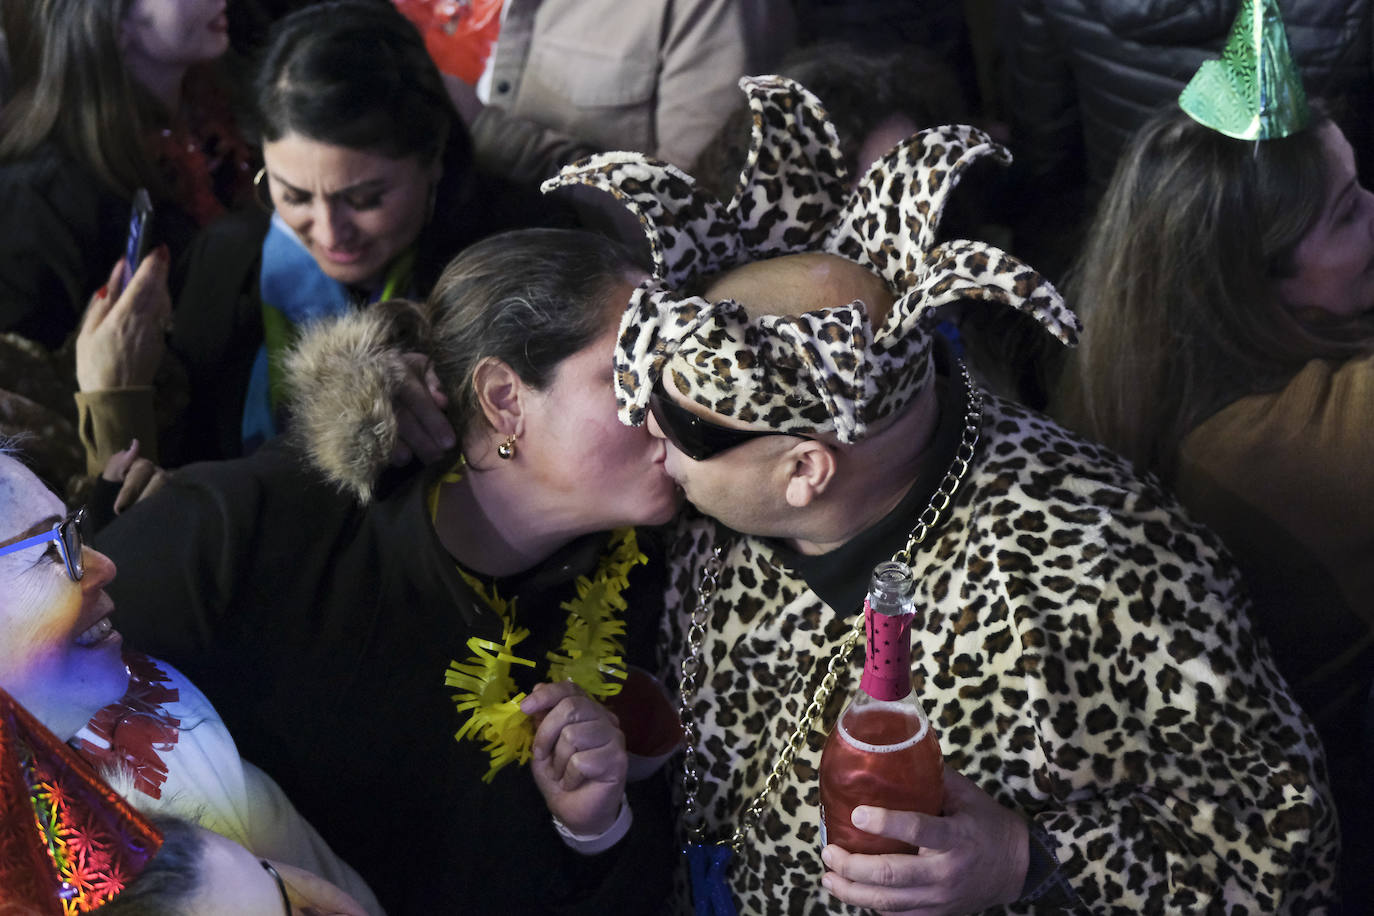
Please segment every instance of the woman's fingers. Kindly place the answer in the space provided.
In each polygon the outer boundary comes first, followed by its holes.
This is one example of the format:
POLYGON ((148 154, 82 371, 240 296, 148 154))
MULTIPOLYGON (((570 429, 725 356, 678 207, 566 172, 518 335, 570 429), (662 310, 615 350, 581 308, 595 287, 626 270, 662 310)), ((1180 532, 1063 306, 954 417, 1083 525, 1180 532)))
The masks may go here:
POLYGON ((115 500, 114 508, 117 515, 138 501, 151 495, 165 484, 166 472, 148 459, 138 458, 129 468, 120 491, 115 500))
POLYGON ((121 256, 116 262, 109 275, 105 284, 92 295, 82 321, 82 327, 83 333, 86 326, 99 324, 109 312, 119 297, 118 293, 121 285, 124 272, 124 260, 121 256))
POLYGON ((538 723, 532 745, 532 754, 545 768, 550 778, 569 792, 588 780, 604 781, 619 778, 625 761, 624 738, 614 714, 569 681, 555 684, 543 684, 535 688, 522 704, 522 710, 535 718, 538 723))
POLYGON ((398 443, 392 454, 392 464, 406 464, 412 455, 418 456, 423 463, 427 464, 439 459, 452 448, 456 440, 455 433, 443 409, 448 404, 432 365, 426 357, 418 353, 406 353, 401 357, 408 371, 394 399, 398 424, 398 443))
POLYGON ((104 480, 112 482, 124 481, 130 468, 138 456, 139 442, 135 437, 126 449, 115 453, 107 460, 101 475, 104 480))

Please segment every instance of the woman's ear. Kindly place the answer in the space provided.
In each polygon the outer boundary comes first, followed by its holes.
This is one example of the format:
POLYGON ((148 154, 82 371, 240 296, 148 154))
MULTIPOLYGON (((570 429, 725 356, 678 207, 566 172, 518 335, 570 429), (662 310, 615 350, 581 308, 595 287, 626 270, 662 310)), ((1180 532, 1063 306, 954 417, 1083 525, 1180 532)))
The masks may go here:
POLYGON ((497 357, 487 357, 480 361, 473 372, 473 388, 482 413, 490 427, 502 436, 521 435, 523 426, 526 387, 514 369, 497 357))
POLYGON ((779 459, 787 464, 785 471, 787 476, 785 494, 788 504, 795 508, 804 508, 824 493, 835 477, 836 469, 836 459, 833 449, 825 443, 817 440, 799 440, 796 444, 787 450, 779 459))

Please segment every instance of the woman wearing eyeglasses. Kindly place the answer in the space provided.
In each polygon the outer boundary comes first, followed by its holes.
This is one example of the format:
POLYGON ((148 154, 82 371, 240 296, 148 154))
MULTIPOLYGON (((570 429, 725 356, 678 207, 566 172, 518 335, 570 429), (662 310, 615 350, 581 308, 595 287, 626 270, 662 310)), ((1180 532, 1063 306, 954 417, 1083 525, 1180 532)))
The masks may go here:
POLYGON ((179 672, 164 662, 129 651, 110 620, 115 606, 106 590, 116 570, 109 557, 82 544, 81 512, 68 513, 59 498, 15 458, 0 451, 0 686, 97 767, 130 772, 130 794, 192 819, 257 853, 324 875, 366 905, 357 912, 382 912, 363 880, 335 856, 269 777, 243 759, 209 701, 179 672))
POLYGON ((624 249, 598 236, 564 230, 522 230, 478 242, 449 263, 427 303, 388 302, 311 330, 288 362, 294 434, 306 445, 312 470, 279 442, 237 461, 182 468, 157 494, 125 512, 99 536, 123 570, 116 588, 128 633, 185 669, 213 696, 246 753, 273 773, 334 848, 359 867, 390 912, 661 913, 674 854, 665 787, 657 778, 632 781, 630 750, 671 750, 678 736, 676 721, 625 711, 654 695, 621 678, 628 663, 650 668, 663 588, 651 537, 635 527, 669 521, 680 500, 663 467, 663 443, 617 422, 611 359, 624 304, 644 275, 624 249), (408 373, 408 353, 423 353, 457 441, 430 469, 382 472, 406 422, 391 405, 408 373), (665 725, 666 749, 639 744, 634 733, 645 724, 665 725), (438 881, 416 880, 416 856, 440 864, 438 881), (598 699, 622 704, 618 719, 598 699))

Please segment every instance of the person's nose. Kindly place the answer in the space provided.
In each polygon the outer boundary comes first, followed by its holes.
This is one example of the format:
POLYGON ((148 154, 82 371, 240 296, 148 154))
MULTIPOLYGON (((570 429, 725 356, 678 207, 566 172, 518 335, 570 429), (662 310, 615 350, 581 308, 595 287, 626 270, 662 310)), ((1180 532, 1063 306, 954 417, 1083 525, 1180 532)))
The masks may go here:
POLYGON ((648 415, 647 426, 649 433, 656 438, 661 439, 667 439, 662 429, 659 425, 657 419, 651 411, 648 415))
POLYGON ((313 230, 312 235, 318 245, 328 249, 336 249, 344 247, 353 239, 353 229, 351 219, 346 209, 343 205, 325 200, 312 213, 313 230))
POLYGON ((101 589, 115 578, 117 571, 117 567, 113 560, 101 552, 87 545, 83 547, 83 570, 81 584, 84 588, 101 589))

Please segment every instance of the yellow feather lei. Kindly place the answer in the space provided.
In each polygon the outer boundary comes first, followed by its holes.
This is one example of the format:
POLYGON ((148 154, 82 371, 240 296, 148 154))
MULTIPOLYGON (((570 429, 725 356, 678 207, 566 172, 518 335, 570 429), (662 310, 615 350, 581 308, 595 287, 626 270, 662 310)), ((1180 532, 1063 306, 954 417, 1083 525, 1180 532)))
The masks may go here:
MULTIPOLYGON (((516 626, 514 599, 508 601, 459 566, 459 574, 503 623, 500 642, 473 636, 466 643, 473 654, 464 662, 452 661, 445 675, 445 685, 459 689, 453 696, 459 715, 466 716, 454 739, 481 741, 492 762, 482 781, 490 782, 499 770, 511 763, 524 764, 530 759, 534 728, 531 719, 518 708, 527 694, 519 691, 510 673, 512 664, 536 667, 536 662, 517 655, 516 646, 530 635, 528 628, 516 626)), ((623 595, 631 568, 648 561, 638 548, 634 528, 614 530, 592 576, 579 576, 575 583, 575 597, 561 603, 560 608, 569 612, 565 634, 558 649, 548 653, 550 681, 570 680, 594 698, 603 699, 620 693, 626 673, 621 639, 626 631, 622 613, 628 608, 623 595)), ((431 522, 436 516, 440 486, 462 479, 462 462, 442 477, 428 495, 431 522)))

